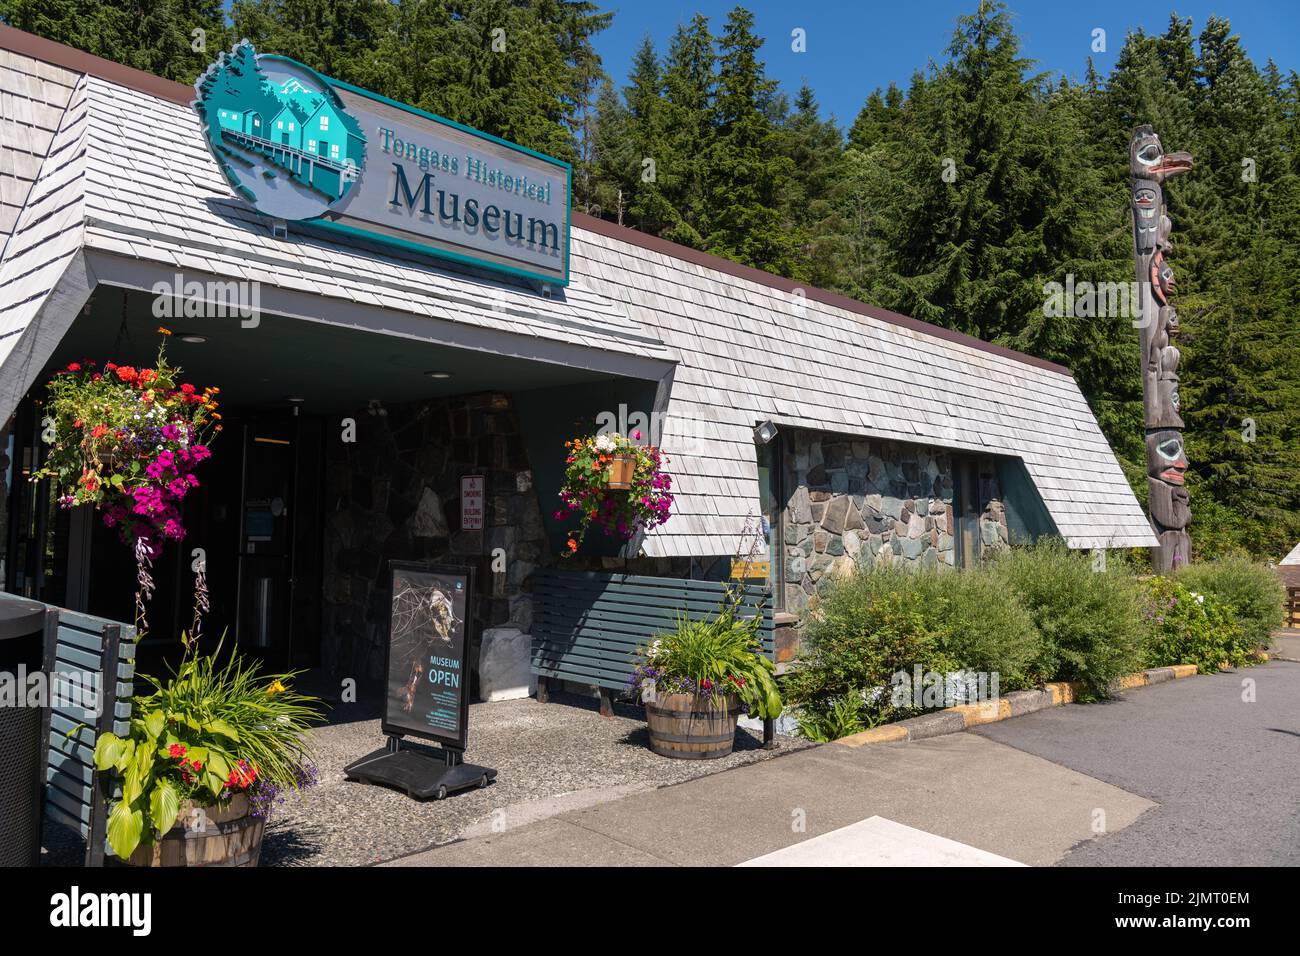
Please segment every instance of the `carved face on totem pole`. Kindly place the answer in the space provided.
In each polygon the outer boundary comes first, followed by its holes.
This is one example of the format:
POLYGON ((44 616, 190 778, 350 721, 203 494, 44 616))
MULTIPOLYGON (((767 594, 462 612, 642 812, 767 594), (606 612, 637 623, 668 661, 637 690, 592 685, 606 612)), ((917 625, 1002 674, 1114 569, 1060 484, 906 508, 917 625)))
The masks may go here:
POLYGON ((1173 428, 1151 432, 1147 435, 1148 485, 1150 510, 1153 517, 1161 529, 1182 530, 1190 523, 1190 511, 1185 481, 1185 474, 1188 464, 1184 451, 1182 434, 1173 428))
POLYGON ((1180 332, 1176 310, 1170 305, 1159 307, 1155 324, 1147 340, 1144 373, 1147 380, 1144 387, 1145 419, 1149 428, 1182 428, 1184 423, 1180 415, 1181 398, 1179 391, 1178 367, 1181 359, 1181 352, 1171 341, 1180 332))

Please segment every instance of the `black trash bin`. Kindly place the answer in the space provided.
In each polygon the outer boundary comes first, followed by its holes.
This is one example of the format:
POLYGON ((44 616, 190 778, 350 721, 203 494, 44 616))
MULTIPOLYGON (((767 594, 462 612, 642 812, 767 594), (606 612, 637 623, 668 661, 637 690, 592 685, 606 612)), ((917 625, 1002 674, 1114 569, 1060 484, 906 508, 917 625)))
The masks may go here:
POLYGON ((28 675, 39 674, 43 671, 46 606, 37 602, 5 596, 0 599, 0 679, 10 685, 0 708, 0 811, 0 866, 33 866, 39 864, 41 819, 46 746, 41 734, 49 701, 43 693, 34 699, 30 697, 28 675))

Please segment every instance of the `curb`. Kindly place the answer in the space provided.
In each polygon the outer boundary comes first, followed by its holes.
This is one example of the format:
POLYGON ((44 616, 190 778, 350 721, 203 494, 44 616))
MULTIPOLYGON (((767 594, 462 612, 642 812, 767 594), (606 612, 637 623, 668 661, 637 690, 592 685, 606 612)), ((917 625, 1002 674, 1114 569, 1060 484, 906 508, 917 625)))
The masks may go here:
MULTIPOLYGON (((972 727, 1000 721, 1045 709, 1075 702, 1080 692, 1080 684, 1073 682, 1051 682, 1039 689, 1015 691, 995 700, 956 706, 874 728, 830 742, 834 745, 856 748, 871 744, 917 740, 960 732, 972 727)), ((1194 676, 1199 672, 1196 664, 1184 664, 1150 669, 1123 676, 1111 685, 1112 692, 1118 692, 1194 676)))

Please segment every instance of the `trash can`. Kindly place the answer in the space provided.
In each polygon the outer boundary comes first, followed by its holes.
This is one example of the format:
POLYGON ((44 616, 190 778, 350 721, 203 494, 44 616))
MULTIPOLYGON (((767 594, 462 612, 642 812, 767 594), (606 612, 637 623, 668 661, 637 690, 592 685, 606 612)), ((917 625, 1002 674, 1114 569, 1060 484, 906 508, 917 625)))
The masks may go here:
POLYGON ((46 743, 42 738, 45 712, 50 703, 40 678, 31 682, 28 675, 41 674, 43 667, 46 606, 37 602, 5 595, 0 597, 0 767, 0 866, 33 866, 39 864, 41 821, 46 743))

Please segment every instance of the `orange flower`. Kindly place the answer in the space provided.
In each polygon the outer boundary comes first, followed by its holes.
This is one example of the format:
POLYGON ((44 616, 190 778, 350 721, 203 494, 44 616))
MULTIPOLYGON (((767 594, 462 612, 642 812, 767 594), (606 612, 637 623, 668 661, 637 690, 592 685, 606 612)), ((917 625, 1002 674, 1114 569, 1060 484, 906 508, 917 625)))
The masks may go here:
POLYGON ((576 552, 578 546, 576 540, 571 537, 567 541, 567 546, 571 552, 576 552))

